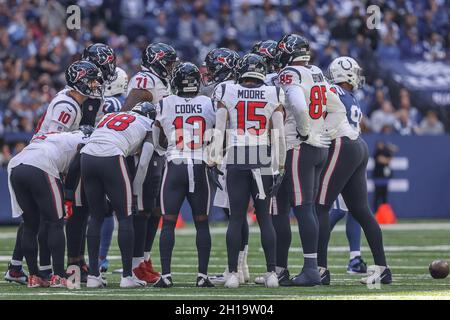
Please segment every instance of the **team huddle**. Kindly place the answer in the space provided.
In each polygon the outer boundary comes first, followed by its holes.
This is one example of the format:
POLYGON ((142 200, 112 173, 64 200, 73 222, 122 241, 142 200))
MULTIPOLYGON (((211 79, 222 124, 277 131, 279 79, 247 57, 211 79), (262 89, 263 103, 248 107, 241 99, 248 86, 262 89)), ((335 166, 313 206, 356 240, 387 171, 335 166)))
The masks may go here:
POLYGON ((256 43, 251 52, 241 57, 232 50, 223 47, 211 50, 204 60, 205 73, 191 62, 181 62, 172 46, 162 43, 152 43, 143 51, 141 70, 129 80, 126 72, 117 66, 114 50, 105 44, 93 44, 84 50, 82 59, 71 64, 65 74, 67 86, 55 96, 41 120, 31 141, 7 166, 13 216, 24 219, 17 232, 16 246, 4 279, 26 284, 30 287, 68 287, 73 270, 80 270, 81 280, 89 288, 101 288, 108 284, 104 275, 109 266, 107 257, 116 218, 122 264, 120 288, 142 287, 149 284, 161 288, 173 287, 171 264, 177 219, 183 203, 186 199, 191 207, 195 228, 198 257, 197 288, 223 285, 227 288, 236 288, 251 280, 247 262, 249 229, 247 215, 249 205, 253 207, 258 222, 267 271, 253 280, 267 287, 329 285, 332 278, 326 264, 330 232, 337 221, 347 214, 347 227, 358 231, 349 237, 350 251, 349 273, 366 274, 361 280, 362 284, 392 283, 392 276, 385 257, 381 231, 368 205, 366 175, 368 148, 360 136, 361 110, 353 92, 364 84, 361 67, 351 57, 338 57, 331 63, 325 76, 319 68, 310 64, 309 42, 302 36, 290 34, 277 41, 269 40, 256 43), (228 263, 223 274, 208 276, 211 242, 208 214, 212 205, 223 208, 229 219, 226 237, 228 263), (304 264, 298 275, 291 277, 288 268, 288 258, 292 235, 289 215, 292 210, 296 218, 303 251, 304 264), (361 227, 365 234, 375 262, 374 268, 367 268, 359 250, 361 227), (162 223, 159 245, 161 272, 156 271, 152 263, 151 254, 160 219, 162 223), (27 263, 29 275, 22 268, 23 257, 27 263), (89 262, 85 261, 85 246, 89 262))

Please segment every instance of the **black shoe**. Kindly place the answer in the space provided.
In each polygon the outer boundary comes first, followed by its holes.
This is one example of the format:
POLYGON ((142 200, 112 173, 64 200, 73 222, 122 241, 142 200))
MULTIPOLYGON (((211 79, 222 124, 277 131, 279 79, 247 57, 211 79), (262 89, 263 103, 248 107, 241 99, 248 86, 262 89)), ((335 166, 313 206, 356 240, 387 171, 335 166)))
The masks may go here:
POLYGON ((80 282, 83 283, 87 283, 87 279, 89 274, 89 268, 87 264, 85 263, 81 264, 80 265, 80 282))
POLYGON ((321 283, 321 278, 319 272, 317 268, 303 268, 300 274, 294 277, 292 280, 294 286, 308 286, 306 287, 320 285, 321 283))
POLYGON ((209 288, 215 287, 215 286, 210 280, 208 277, 203 277, 199 276, 198 278, 197 276, 196 287, 200 287, 209 288))
POLYGON ((319 271, 321 279, 321 284, 324 285, 330 285, 331 278, 329 270, 324 268, 319 268, 319 271))
POLYGON ((50 281, 53 275, 53 273, 52 269, 48 269, 44 270, 39 270, 39 277, 46 281, 50 281))
POLYGON ((292 280, 290 278, 290 274, 288 270, 289 269, 284 269, 278 276, 279 285, 282 286, 293 286, 292 280))
POLYGON ((347 273, 352 274, 366 274, 367 272, 367 266, 363 259, 362 260, 361 256, 358 256, 350 260, 347 269, 347 273))
POLYGON ((170 276, 168 277, 160 277, 158 281, 153 285, 153 287, 160 288, 168 288, 173 287, 173 282, 171 277, 170 276))

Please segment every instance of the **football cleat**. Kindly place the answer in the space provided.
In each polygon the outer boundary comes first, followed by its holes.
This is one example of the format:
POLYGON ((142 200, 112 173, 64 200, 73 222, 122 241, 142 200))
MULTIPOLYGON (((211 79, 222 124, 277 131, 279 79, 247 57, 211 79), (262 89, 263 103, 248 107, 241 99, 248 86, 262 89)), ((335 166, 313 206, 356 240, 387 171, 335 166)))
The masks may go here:
POLYGON ((254 279, 255 284, 264 285, 264 275, 259 276, 255 277, 255 281, 254 279))
POLYGON ((292 286, 293 284, 291 279, 290 278, 290 274, 288 269, 284 269, 279 275, 278 273, 278 281, 280 286, 292 286))
POLYGON ((155 276, 159 277, 162 275, 154 269, 152 263, 151 259, 147 261, 144 261, 145 267, 150 273, 155 275, 155 276))
POLYGON ((300 274, 299 274, 292 279, 292 282, 294 286, 314 286, 319 285, 321 284, 321 280, 320 275, 318 269, 312 268, 303 268, 300 274))
POLYGON ((104 258, 106 259, 99 259, 99 269, 101 273, 103 273, 107 272, 107 271, 109 267, 109 263, 108 259, 104 258))
POLYGON ((276 272, 267 272, 264 276, 264 283, 265 287, 270 288, 274 288, 279 287, 279 283, 278 278, 276 272))
POLYGON ((237 272, 233 272, 229 273, 225 276, 226 280, 224 284, 224 287, 227 288, 238 288, 240 283, 240 281, 239 276, 237 272))
POLYGON ((4 275, 4 279, 9 282, 14 282, 25 285, 28 283, 28 277, 26 273, 24 271, 22 266, 14 266, 10 264, 8 265, 8 269, 4 275))
POLYGON ((153 285, 153 287, 160 288, 168 288, 173 287, 173 282, 171 276, 163 277, 161 276, 157 282, 153 285))
POLYGON ((134 275, 132 276, 123 277, 121 278, 120 287, 123 288, 133 288, 144 287, 147 285, 146 281, 141 280, 139 279, 134 275))
POLYGON ((57 275, 53 275, 50 280, 50 287, 53 288, 66 288, 67 286, 67 279, 63 277, 61 277, 57 275))
POLYGON ((329 270, 325 268, 321 267, 319 267, 319 272, 321 279, 321 284, 324 285, 330 285, 331 278, 329 270))
POLYGON ((198 278, 197 276, 196 287, 211 288, 216 286, 210 281, 210 279, 208 277, 204 278, 206 277, 199 276, 198 278))
POLYGON ((101 274, 99 276, 89 275, 88 274, 86 286, 88 288, 102 288, 107 286, 107 282, 105 278, 103 278, 101 274))
POLYGON ((368 285, 373 285, 379 283, 384 284, 388 284, 392 283, 392 274, 389 268, 384 266, 372 266, 368 268, 368 272, 369 276, 367 277, 362 278, 360 282, 363 284, 368 285))
POLYGON ((30 275, 28 278, 28 285, 27 283, 28 288, 32 288, 45 287, 45 288, 49 287, 50 283, 46 280, 45 280, 40 277, 36 275, 30 275))
POLYGON ((350 260, 347 269, 347 273, 352 274, 366 274, 367 272, 367 266, 363 259, 362 260, 361 256, 358 256, 350 260))
POLYGON ((133 272, 137 278, 144 281, 148 283, 154 283, 158 281, 159 277, 154 274, 149 272, 144 262, 141 262, 138 267, 133 269, 133 272))

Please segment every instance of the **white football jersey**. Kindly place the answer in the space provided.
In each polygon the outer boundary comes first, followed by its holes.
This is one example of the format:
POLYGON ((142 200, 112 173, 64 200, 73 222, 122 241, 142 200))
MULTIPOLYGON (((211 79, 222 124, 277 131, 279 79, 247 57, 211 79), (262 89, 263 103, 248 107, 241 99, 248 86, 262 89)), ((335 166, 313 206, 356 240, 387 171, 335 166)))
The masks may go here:
POLYGON ((36 128, 34 136, 42 135, 50 131, 57 132, 67 132, 77 130, 79 126, 82 116, 81 106, 71 97, 67 94, 73 89, 65 89, 57 93, 57 94, 52 100, 40 120, 36 128))
POLYGON ((250 88, 241 86, 240 84, 222 84, 217 88, 215 99, 223 103, 228 111, 229 128, 228 132, 228 146, 260 146, 269 144, 269 127, 270 119, 273 113, 284 100, 284 93, 279 87, 262 85, 257 87, 250 88))
POLYGON ((126 112, 111 113, 104 116, 98 124, 90 138, 89 143, 80 152, 100 157, 106 157, 120 155, 127 157, 136 153, 141 146, 147 134, 152 129, 153 121, 146 117, 131 111, 126 112))
POLYGON ((61 133, 51 133, 39 135, 34 137, 29 145, 24 148, 21 152, 11 159, 9 166, 11 169, 21 164, 31 165, 40 169, 52 176, 59 179, 61 174, 66 173, 72 160, 76 154, 78 145, 87 143, 89 137, 85 136, 82 132, 77 130, 77 131, 61 133))
MULTIPOLYGON (((323 132, 324 128, 324 118, 327 107, 327 94, 330 89, 330 84, 326 81, 321 69, 313 65, 307 66, 288 66, 281 70, 278 77, 278 80, 281 86, 286 93, 294 86, 299 86, 303 91, 311 120, 310 125, 310 134, 319 134, 323 132)), ((297 136, 296 127, 292 128, 292 125, 288 124, 286 126, 287 144, 292 146, 294 134, 295 129, 295 137, 297 136)))
POLYGON ((211 98, 201 95, 191 98, 185 98, 174 95, 170 95, 162 100, 158 105, 156 119, 160 124, 168 141, 166 156, 169 161, 173 159, 178 158, 202 160, 206 159, 205 149, 208 132, 212 129, 215 123, 215 109, 211 98))
POLYGON ((170 93, 169 85, 164 83, 161 79, 149 71, 140 71, 130 79, 127 91, 127 95, 134 89, 140 89, 149 91, 153 97, 152 103, 156 104, 165 97, 169 95, 170 93))

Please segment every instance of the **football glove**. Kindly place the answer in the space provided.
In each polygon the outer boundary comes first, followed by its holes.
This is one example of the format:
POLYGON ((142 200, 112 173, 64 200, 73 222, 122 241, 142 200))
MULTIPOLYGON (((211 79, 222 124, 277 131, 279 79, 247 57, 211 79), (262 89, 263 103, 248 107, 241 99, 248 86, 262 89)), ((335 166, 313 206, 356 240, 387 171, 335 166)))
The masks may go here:
POLYGON ((73 202, 70 200, 65 200, 64 203, 65 211, 66 215, 65 218, 66 220, 70 219, 73 215, 73 202))
POLYGON ((215 166, 207 166, 207 171, 209 179, 216 185, 216 187, 223 191, 223 188, 219 180, 219 175, 223 175, 225 174, 221 171, 215 166))
POLYGON ((270 188, 269 190, 270 194, 271 197, 276 196, 277 193, 280 187, 284 177, 285 173, 285 171, 284 170, 274 175, 273 184, 270 188))

